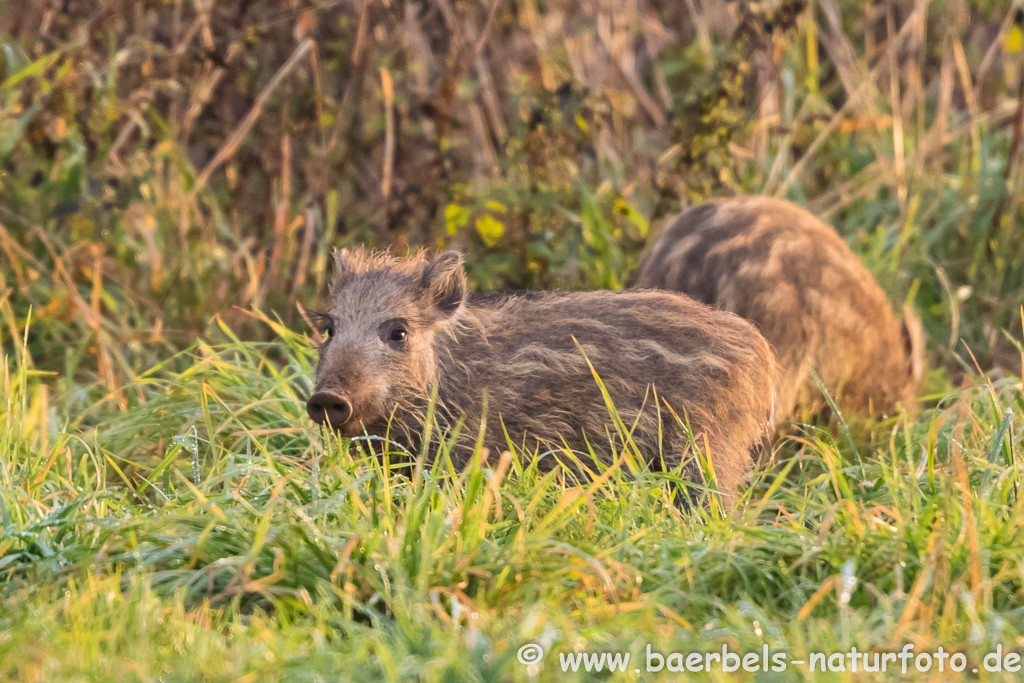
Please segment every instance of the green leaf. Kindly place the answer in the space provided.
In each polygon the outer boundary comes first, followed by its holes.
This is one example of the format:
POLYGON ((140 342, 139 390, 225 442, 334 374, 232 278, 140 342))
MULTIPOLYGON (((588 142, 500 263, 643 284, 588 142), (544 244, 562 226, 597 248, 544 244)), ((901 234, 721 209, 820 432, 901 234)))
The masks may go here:
POLYGON ((639 211, 631 204, 622 198, 618 198, 615 202, 614 209, 615 213, 623 216, 639 229, 641 236, 646 237, 649 229, 649 223, 639 211))
POLYGON ((0 90, 5 90, 15 85, 23 80, 30 78, 39 74, 46 70, 59 59, 62 53, 58 51, 50 53, 31 63, 5 80, 0 86, 0 90))

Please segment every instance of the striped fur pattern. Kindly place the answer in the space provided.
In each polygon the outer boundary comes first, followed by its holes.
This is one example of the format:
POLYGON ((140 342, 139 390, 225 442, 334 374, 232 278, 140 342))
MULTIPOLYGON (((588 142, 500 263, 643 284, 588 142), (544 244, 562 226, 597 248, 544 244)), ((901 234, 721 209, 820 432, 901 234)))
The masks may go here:
MULTIPOLYGON (((465 417, 464 445, 473 444, 486 413, 485 446, 505 451, 506 436, 529 452, 555 450, 565 445, 581 454, 592 449, 606 463, 614 458, 615 431, 599 388, 581 351, 581 347, 605 384, 624 423, 635 426, 632 436, 641 453, 657 468, 663 460, 668 468, 680 463, 688 442, 665 405, 687 420, 701 445, 706 436, 720 489, 729 496, 751 468, 751 451, 770 433, 773 359, 769 346, 750 324, 735 315, 714 310, 677 293, 657 291, 535 292, 469 299, 459 253, 445 252, 428 261, 422 254, 403 259, 359 250, 339 253, 328 318, 335 332, 321 349, 315 389, 337 392, 352 402, 354 416, 338 430, 344 435, 385 435, 390 426, 389 436, 418 449, 428 399, 436 387, 439 423, 449 427, 465 417), (405 346, 396 350, 381 341, 379 331, 398 318, 408 327, 405 346)), ((465 462, 470 450, 463 447, 456 456, 465 462)))
POLYGON ((923 367, 923 347, 920 323, 909 309, 905 310, 902 327, 881 287, 834 229, 794 203, 763 197, 743 197, 711 202, 691 209, 669 221, 657 239, 643 254, 634 286, 678 291, 752 321, 772 345, 777 359, 777 423, 789 418, 800 407, 810 415, 824 408, 824 399, 808 368, 812 366, 843 412, 863 415, 893 413, 899 405, 913 410, 923 367))

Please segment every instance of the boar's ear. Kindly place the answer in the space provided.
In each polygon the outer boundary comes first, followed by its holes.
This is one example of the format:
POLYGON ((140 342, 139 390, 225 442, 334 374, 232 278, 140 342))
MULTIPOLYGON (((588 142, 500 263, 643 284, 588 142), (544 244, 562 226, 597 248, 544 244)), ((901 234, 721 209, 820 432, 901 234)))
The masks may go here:
POLYGON ((426 291, 429 299, 434 305, 442 318, 447 318, 455 314, 463 303, 467 295, 467 286, 465 274, 463 268, 463 258, 460 252, 454 251, 446 251, 433 257, 424 269, 422 277, 422 284, 426 291))
POLYGON ((343 286, 351 273, 350 252, 347 248, 334 249, 334 278, 332 287, 336 287, 343 286))
POLYGON ((924 373, 924 363, 925 349, 923 327, 919 318, 909 305, 903 305, 903 319, 901 329, 904 344, 910 363, 910 372, 912 381, 916 384, 920 382, 924 373))

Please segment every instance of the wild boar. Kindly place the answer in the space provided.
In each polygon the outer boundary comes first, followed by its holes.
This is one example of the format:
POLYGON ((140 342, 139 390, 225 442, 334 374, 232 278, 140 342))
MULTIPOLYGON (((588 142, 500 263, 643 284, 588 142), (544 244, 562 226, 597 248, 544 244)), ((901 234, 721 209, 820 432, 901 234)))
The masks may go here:
MULTIPOLYGON (((429 398, 436 392, 435 413, 441 427, 451 429, 461 418, 463 445, 453 457, 463 467, 482 425, 488 448, 506 451, 509 441, 528 454, 568 448, 589 460, 591 449, 598 460, 610 464, 623 446, 588 361, 600 376, 637 449, 654 469, 679 465, 690 442, 671 411, 685 421, 702 450, 706 440, 720 492, 729 498, 752 466, 751 451, 770 430, 773 360, 768 344, 749 323, 730 313, 716 311, 681 294, 657 291, 531 292, 526 295, 468 297, 461 253, 448 251, 428 259, 423 253, 404 258, 360 250, 338 252, 328 312, 322 315, 325 340, 320 350, 314 392, 306 404, 310 417, 348 437, 386 434, 414 449, 419 449, 429 398)), ((550 470, 550 458, 543 458, 538 466, 550 470)))
POLYGON ((836 231, 806 210, 790 202, 766 197, 742 197, 708 202, 667 221, 658 238, 643 252, 634 287, 679 291, 722 310, 733 312, 753 322, 772 346, 777 361, 775 423, 781 423, 801 407, 805 416, 820 412, 826 401, 811 373, 811 366, 843 412, 858 415, 889 415, 900 405, 912 411, 923 370, 923 343, 920 321, 906 306, 901 325, 881 287, 836 231))

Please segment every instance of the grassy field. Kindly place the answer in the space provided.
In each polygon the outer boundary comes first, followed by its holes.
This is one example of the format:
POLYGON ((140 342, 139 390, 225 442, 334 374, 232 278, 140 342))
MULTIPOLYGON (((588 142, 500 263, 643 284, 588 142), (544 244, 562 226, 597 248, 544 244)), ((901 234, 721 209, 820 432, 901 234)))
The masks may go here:
POLYGON ((845 668, 822 675, 816 654, 862 652, 962 653, 965 671, 909 668, 909 676, 943 680, 1017 680, 1007 653, 1024 649, 1024 321, 1024 22, 1019 3, 814 0, 808 3, 621 2, 612 7, 568 2, 163 2, 0 2, 0 679, 24 681, 679 680, 674 653, 784 654, 785 670, 697 672, 707 680, 868 680, 900 677, 899 659, 883 674, 845 668), (650 472, 625 457, 587 482, 562 469, 540 474, 529 454, 479 452, 466 471, 454 471, 444 456, 408 465, 394 443, 331 440, 304 415, 316 351, 301 311, 323 304, 333 248, 355 244, 459 248, 475 289, 624 287, 650 230, 679 207, 734 193, 771 193, 803 203, 837 227, 891 296, 917 309, 926 328, 930 366, 919 413, 885 420, 793 425, 727 518, 710 492, 693 512, 672 506, 681 473, 650 472), (564 669, 565 657, 603 652, 631 655, 620 672, 564 669), (1004 671, 989 670, 998 646, 1004 671))

